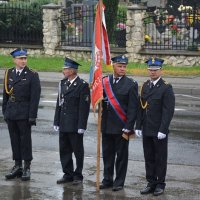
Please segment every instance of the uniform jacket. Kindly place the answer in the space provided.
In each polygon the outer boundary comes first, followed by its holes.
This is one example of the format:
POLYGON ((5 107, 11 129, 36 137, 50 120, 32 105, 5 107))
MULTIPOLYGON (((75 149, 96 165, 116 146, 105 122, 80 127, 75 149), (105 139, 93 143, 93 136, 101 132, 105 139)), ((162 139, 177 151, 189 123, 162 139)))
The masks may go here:
POLYGON ((71 87, 67 88, 67 79, 65 79, 61 80, 60 87, 60 94, 58 95, 57 102, 54 119, 54 125, 59 126, 60 131, 63 132, 77 132, 79 128, 80 129, 85 129, 86 131, 87 126, 87 122, 89 114, 90 106, 90 92, 88 83, 78 77, 74 80, 74 82, 69 86, 71 87), (60 102, 62 102, 61 105, 60 104, 59 106, 60 102))
POLYGON ((129 78, 125 76, 122 77, 117 84, 113 85, 113 75, 109 75, 111 85, 113 92, 119 103, 125 112, 127 117, 127 121, 125 125, 119 118, 110 104, 104 91, 103 107, 102 116, 102 133, 115 134, 122 134, 122 129, 124 128, 129 130, 133 130, 134 124, 136 119, 138 107, 138 83, 129 78))
POLYGON ((26 66, 21 73, 19 77, 16 77, 16 72, 15 68, 12 68, 8 70, 8 76, 4 78, 3 102, 2 107, 2 111, 5 119, 15 120, 19 120, 33 118, 37 118, 38 107, 40 98, 41 89, 39 77, 37 72, 31 70, 26 66), (5 86, 5 78, 7 78, 7 87, 9 91, 13 86, 13 91, 10 95, 6 93, 5 86))
POLYGON ((169 130, 169 126, 173 116, 175 107, 175 98, 173 90, 171 85, 166 83, 162 78, 161 78, 151 90, 150 87, 150 80, 146 81, 143 85, 141 92, 141 99, 143 106, 147 101, 147 105, 145 109, 142 108, 141 103, 140 106, 136 124, 136 129, 142 130, 143 135, 146 136, 157 136, 158 132, 161 132, 165 134, 168 134, 169 130))

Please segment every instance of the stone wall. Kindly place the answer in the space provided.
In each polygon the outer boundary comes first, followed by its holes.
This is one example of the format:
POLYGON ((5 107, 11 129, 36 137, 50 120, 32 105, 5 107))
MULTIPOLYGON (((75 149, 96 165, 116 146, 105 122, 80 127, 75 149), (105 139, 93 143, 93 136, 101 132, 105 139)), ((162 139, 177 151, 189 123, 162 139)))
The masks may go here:
POLYGON ((200 52, 196 51, 192 52, 193 51, 181 51, 175 50, 177 51, 170 50, 166 51, 158 50, 142 50, 142 46, 143 46, 145 42, 144 39, 144 29, 143 20, 146 8, 139 5, 128 6, 127 17, 127 27, 126 29, 127 33, 126 37, 127 41, 126 46, 126 55, 129 57, 130 61, 135 62, 144 63, 148 58, 153 56, 157 56, 165 60, 165 64, 168 64, 174 66, 199 66, 200 64, 200 52))
MULTIPOLYGON (((33 56, 37 55, 36 56, 44 55, 44 50, 43 48, 38 46, 39 47, 26 46, 26 47, 28 51, 28 55, 33 56)), ((10 55, 10 51, 11 52, 17 48, 17 47, 21 47, 17 45, 0 45, 0 54, 3 55, 10 55)))
POLYGON ((44 34, 43 41, 44 53, 47 55, 54 55, 55 53, 55 48, 59 45, 61 32, 60 26, 61 28, 60 22, 61 10, 61 6, 60 6, 53 4, 49 4, 44 6, 43 7, 43 36, 44 34))
MULTIPOLYGON (((126 41, 126 48, 119 48, 111 49, 111 56, 122 54, 126 54, 129 58, 130 62, 135 62, 144 63, 149 57, 153 56, 157 56, 164 59, 166 64, 177 66, 191 66, 200 65, 200 53, 198 52, 180 51, 182 52, 174 51, 166 51, 144 50, 141 48, 144 43, 144 31, 143 20, 146 8, 138 5, 133 5, 128 7, 127 16, 126 41)), ((44 36, 43 41, 43 46, 36 46, 24 45, 27 49, 30 56, 34 55, 35 56, 45 55, 46 56, 59 56, 63 58, 66 56, 76 60, 84 60, 91 61, 91 48, 85 47, 60 47, 60 26, 61 6, 53 4, 49 4, 44 6, 43 7, 43 32, 44 36)), ((0 45, 0 54, 9 55, 18 45, 0 45)))

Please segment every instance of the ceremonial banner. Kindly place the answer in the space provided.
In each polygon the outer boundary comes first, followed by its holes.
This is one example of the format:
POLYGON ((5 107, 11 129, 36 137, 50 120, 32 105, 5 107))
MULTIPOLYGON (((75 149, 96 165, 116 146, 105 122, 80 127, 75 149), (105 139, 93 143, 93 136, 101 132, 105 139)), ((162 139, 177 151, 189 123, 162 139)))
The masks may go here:
POLYGON ((104 11, 105 8, 102 2, 102 0, 99 0, 99 4, 98 2, 97 7, 95 22, 94 31, 93 43, 92 56, 92 62, 90 72, 90 82, 89 80, 91 87, 91 99, 93 110, 95 110, 96 106, 103 98, 103 94, 102 75, 102 61, 103 59, 106 65, 110 65, 110 50, 108 38, 106 28, 105 18, 104 11))

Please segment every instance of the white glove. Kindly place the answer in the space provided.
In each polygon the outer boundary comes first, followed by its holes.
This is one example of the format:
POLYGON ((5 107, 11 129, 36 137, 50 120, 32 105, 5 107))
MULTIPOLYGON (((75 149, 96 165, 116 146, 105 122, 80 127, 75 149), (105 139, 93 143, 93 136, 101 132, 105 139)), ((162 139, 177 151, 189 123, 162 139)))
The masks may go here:
POLYGON ((78 129, 78 134, 84 134, 85 130, 86 129, 78 129))
POLYGON ((135 133, 137 137, 142 137, 142 131, 140 130, 135 130, 135 133))
POLYGON ((160 140, 165 138, 166 136, 167 135, 160 132, 158 132, 157 138, 160 140))
POLYGON ((126 133, 129 133, 130 131, 130 130, 123 128, 122 131, 126 133))
POLYGON ((53 126, 53 127, 56 132, 59 131, 59 126, 53 126))

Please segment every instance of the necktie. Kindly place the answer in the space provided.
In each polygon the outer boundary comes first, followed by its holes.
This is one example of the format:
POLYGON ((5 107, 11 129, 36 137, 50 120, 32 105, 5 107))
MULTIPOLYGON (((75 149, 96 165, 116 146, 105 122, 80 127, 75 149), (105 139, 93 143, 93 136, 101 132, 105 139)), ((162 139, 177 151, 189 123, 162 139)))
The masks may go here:
POLYGON ((20 75, 20 71, 17 71, 17 72, 16 76, 19 77, 20 75))
POLYGON ((150 88, 151 90, 154 86, 153 82, 151 80, 150 84, 150 88))
POLYGON ((68 80, 66 84, 66 85, 68 89, 71 83, 70 80, 69 82, 68 80))
POLYGON ((71 82, 70 84, 70 81, 67 81, 66 85, 69 86, 70 86, 71 82))
POLYGON ((114 84, 118 84, 117 83, 119 79, 118 77, 116 78, 114 78, 114 84))

